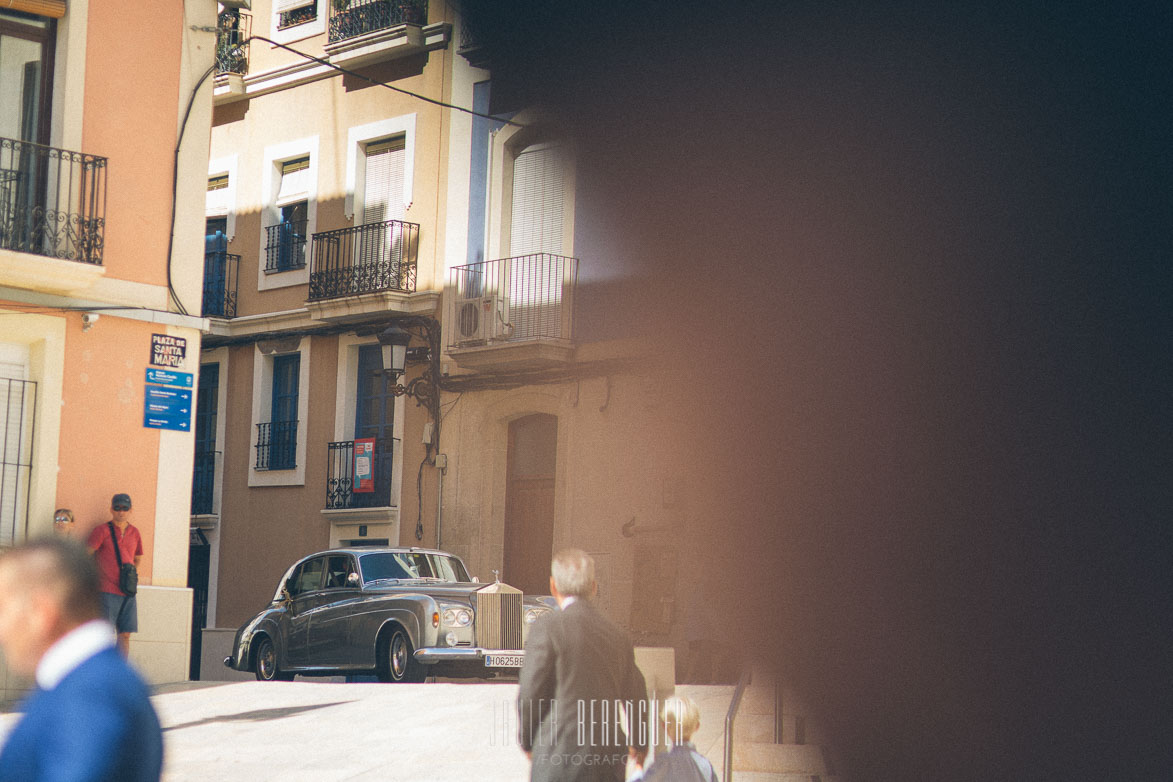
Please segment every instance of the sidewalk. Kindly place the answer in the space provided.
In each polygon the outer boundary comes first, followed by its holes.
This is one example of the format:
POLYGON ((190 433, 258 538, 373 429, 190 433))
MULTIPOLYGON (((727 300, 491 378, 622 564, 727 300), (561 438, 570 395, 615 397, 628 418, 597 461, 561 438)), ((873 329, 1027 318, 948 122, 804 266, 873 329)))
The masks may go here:
MULTIPOLYGON (((335 782, 343 780, 368 780, 382 782, 522 782, 528 779, 528 762, 516 744, 516 683, 432 683, 408 685, 297 682, 188 683, 157 688, 153 701, 165 731, 165 782, 205 782, 230 781, 335 782)), ((681 687, 695 697, 702 695, 712 708, 728 688, 681 687)), ((0 743, 19 715, 0 712, 0 743)), ((706 713, 702 732, 721 731, 717 720, 706 713)), ((709 756, 719 766, 720 750, 709 756)))

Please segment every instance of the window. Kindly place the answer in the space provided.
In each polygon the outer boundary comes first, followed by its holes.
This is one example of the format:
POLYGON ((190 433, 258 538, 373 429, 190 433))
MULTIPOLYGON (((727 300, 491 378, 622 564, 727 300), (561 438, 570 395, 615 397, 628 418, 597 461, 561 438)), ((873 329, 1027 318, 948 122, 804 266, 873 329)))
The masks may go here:
POLYGON ((564 250, 563 199, 565 184, 565 167, 561 147, 551 144, 534 144, 523 149, 514 159, 510 240, 510 256, 514 257, 542 253, 562 255, 564 250))
POLYGON ((260 424, 258 443, 257 468, 273 470, 290 469, 296 466, 296 455, 299 396, 300 353, 274 356, 273 363, 271 415, 269 424, 260 424))
POLYGON ((311 137, 266 147, 262 177, 262 202, 261 215, 263 229, 259 240, 258 291, 309 283, 310 274, 307 241, 316 229, 318 157, 318 137, 311 137))
POLYGON ((214 513, 214 504, 219 384, 219 363, 201 365, 199 374, 198 391, 196 404, 195 445, 191 511, 193 515, 214 513))
POLYGON ((274 5, 278 18, 277 28, 280 30, 314 21, 317 17, 317 0, 276 0, 274 5))
POLYGON ((317 557, 302 564, 291 579, 292 583, 290 589, 291 596, 297 596, 304 593, 321 589, 326 562, 326 557, 317 557))
POLYGON ((48 144, 51 98, 52 43, 55 33, 55 21, 31 16, 18 16, 0 12, 0 102, 6 107, 0 114, 0 137, 44 144, 48 144))
POLYGON ((32 441, 35 411, 37 383, 26 379, 28 354, 26 346, 0 344, 0 444, 0 546, 12 545, 26 531, 32 466, 32 441))
POLYGON ((308 201, 305 196, 309 189, 308 180, 311 173, 308 156, 282 163, 280 186, 276 201, 280 216, 280 222, 267 228, 266 260, 265 273, 281 272, 305 267, 305 248, 308 219, 308 201))
POLYGON ((275 0, 270 6, 270 29, 272 39, 277 43, 286 44, 326 33, 327 0, 275 0))
POLYGON ((346 555, 334 555, 329 557, 326 572, 326 588, 346 588, 349 584, 349 577, 354 571, 354 566, 350 557, 346 555))
POLYGON ((223 233, 226 241, 233 241, 235 233, 235 213, 237 174, 237 156, 233 155, 209 161, 207 190, 205 201, 205 218, 224 218, 223 233))

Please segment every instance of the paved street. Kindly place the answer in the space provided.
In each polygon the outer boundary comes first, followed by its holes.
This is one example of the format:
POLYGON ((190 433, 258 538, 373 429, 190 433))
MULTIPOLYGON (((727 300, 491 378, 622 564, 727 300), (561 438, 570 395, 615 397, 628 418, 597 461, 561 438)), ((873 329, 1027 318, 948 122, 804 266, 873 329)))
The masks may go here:
MULTIPOLYGON (((516 745, 514 712, 517 683, 431 683, 414 685, 354 684, 297 680, 291 683, 197 683, 160 687, 153 699, 164 728, 166 760, 164 779, 168 782, 262 781, 267 780, 329 782, 345 780, 487 782, 517 782, 528 778, 528 763, 516 745)), ((731 687, 679 687, 702 704, 704 718, 697 745, 719 766, 721 722, 731 687)), ((0 742, 19 715, 0 712, 0 742)))

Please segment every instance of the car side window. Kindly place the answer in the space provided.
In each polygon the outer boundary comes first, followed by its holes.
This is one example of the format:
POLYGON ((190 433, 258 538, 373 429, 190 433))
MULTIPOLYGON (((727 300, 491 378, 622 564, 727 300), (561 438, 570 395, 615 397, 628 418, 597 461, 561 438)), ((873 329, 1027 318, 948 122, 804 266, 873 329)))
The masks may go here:
POLYGON ((348 577, 353 571, 353 565, 349 556, 343 555, 334 555, 329 558, 326 570, 326 581, 325 585, 327 589, 344 588, 348 586, 348 577))
POLYGON ((293 579, 294 584, 290 592, 293 596, 320 589, 322 584, 322 578, 326 563, 326 558, 319 557, 305 562, 298 570, 293 579))

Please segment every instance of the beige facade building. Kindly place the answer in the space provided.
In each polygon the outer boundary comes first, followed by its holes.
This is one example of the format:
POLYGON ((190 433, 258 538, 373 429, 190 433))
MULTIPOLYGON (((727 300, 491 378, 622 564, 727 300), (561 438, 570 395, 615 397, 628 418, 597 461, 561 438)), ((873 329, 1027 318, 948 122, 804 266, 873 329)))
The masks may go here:
POLYGON ((665 422, 679 419, 649 374, 647 346, 606 325, 605 298, 596 292, 616 282, 596 270, 613 266, 579 186, 573 144, 529 106, 492 111, 491 73, 452 4, 436 0, 254 0, 250 11, 226 9, 222 15, 206 205, 205 313, 211 319, 201 359, 192 515, 192 587, 206 598, 205 662, 221 657, 233 630, 268 602, 283 571, 299 557, 335 545, 408 545, 443 548, 461 556, 475 575, 545 594, 552 550, 577 545, 596 554, 605 610, 640 639, 662 643, 681 636, 675 534, 684 523, 684 452, 657 434, 665 422), (404 375, 395 376, 381 350, 401 330, 410 334, 404 375))
MULTIPOLYGON (((191 391, 184 386, 198 371, 203 320, 200 316, 202 258, 198 231, 211 111, 211 84, 199 82, 214 60, 215 37, 216 4, 210 0, 154 2, 129 14, 115 0, 12 0, 0 6, 0 431, 0 547, 52 532, 54 508, 72 508, 79 538, 108 518, 112 494, 127 491, 134 500, 132 520, 142 531, 145 551, 140 572, 140 632, 132 638, 131 657, 152 681, 182 681, 188 669, 192 596, 187 586, 188 510, 193 448, 191 391)), ((0 662, 0 701, 17 696, 28 684, 10 677, 0 662)))

